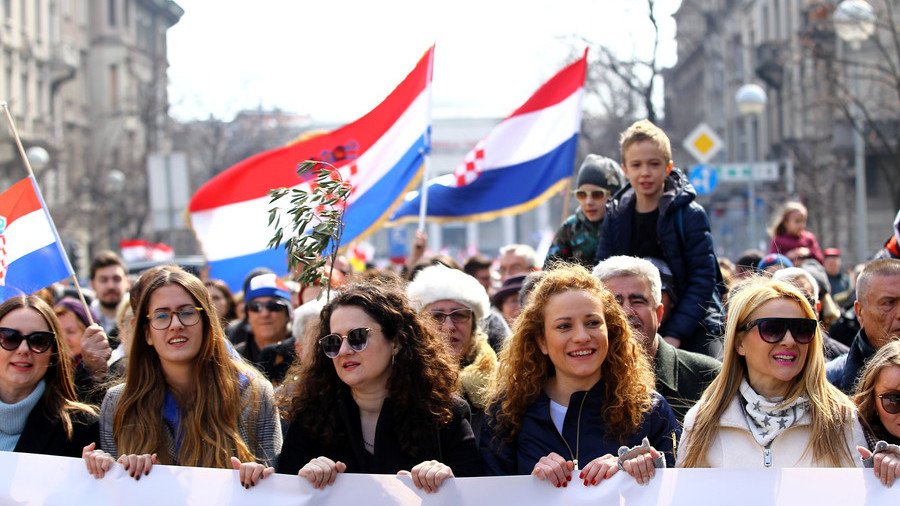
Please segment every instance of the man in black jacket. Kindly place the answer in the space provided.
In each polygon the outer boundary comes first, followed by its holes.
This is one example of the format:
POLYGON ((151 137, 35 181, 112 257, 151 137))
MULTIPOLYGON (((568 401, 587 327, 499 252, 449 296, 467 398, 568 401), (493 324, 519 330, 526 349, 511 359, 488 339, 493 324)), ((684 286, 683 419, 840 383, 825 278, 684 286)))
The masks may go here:
POLYGON ((650 262, 640 258, 625 256, 613 256, 601 262, 594 268, 593 273, 610 290, 624 310, 632 328, 632 335, 642 346, 653 363, 656 376, 656 389, 670 404, 679 422, 683 421, 685 414, 699 399, 705 389, 720 371, 721 365, 717 360, 705 355, 679 349, 666 342, 658 333, 659 323, 663 313, 661 281, 658 269, 650 262))

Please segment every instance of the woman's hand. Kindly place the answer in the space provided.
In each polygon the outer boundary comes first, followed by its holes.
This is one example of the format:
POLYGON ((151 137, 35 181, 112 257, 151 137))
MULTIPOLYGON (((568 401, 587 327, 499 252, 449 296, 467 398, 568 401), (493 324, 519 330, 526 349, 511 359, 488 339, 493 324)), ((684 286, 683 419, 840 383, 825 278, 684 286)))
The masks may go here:
MULTIPOLYGON (((875 454, 873 459, 874 463, 873 467, 876 478, 880 480, 885 486, 891 487, 894 482, 900 475, 900 455, 894 452, 888 451, 883 451, 875 454)), ((859 453, 864 460, 872 457, 872 452, 866 448, 858 446, 857 449, 859 453)))
POLYGON ((397 475, 411 475, 414 485, 419 489, 423 490, 427 493, 432 493, 437 491, 441 485, 446 479, 454 477, 453 473, 450 467, 442 463, 435 460, 430 460, 421 463, 413 467, 411 471, 400 471, 397 475))
POLYGON ((267 467, 262 464, 254 462, 250 462, 242 463, 237 457, 231 457, 232 470, 239 470, 239 480, 242 486, 246 489, 253 487, 261 480, 274 473, 274 467, 267 467))
POLYGON ((571 474, 574 469, 574 462, 566 460, 555 452, 541 458, 535 466, 531 474, 542 480, 548 481, 553 485, 557 487, 565 487, 571 479, 571 474))
POLYGON ((326 486, 333 484, 338 473, 343 473, 346 469, 346 465, 339 461, 335 462, 325 456, 321 456, 312 460, 300 469, 297 475, 305 478, 317 489, 322 489, 326 486))
POLYGON ((99 449, 96 449, 96 443, 91 443, 83 448, 82 456, 87 468, 88 472, 97 479, 102 479, 115 461, 110 454, 99 449))
POLYGON ((128 455, 121 455, 117 460, 129 474, 132 477, 136 480, 139 480, 142 475, 148 475, 153 465, 158 464, 157 454, 144 454, 138 455, 134 454, 128 455))
POLYGON ((649 452, 641 454, 629 459, 623 461, 622 465, 622 469, 630 475, 635 478, 638 483, 642 485, 648 483, 655 475, 655 471, 654 460, 659 458, 662 454, 654 448, 650 447, 649 452))
POLYGON ((617 461, 617 457, 610 454, 606 454, 591 461, 583 468, 579 476, 584 482, 584 486, 590 486, 597 485, 606 479, 608 479, 618 472, 617 461))

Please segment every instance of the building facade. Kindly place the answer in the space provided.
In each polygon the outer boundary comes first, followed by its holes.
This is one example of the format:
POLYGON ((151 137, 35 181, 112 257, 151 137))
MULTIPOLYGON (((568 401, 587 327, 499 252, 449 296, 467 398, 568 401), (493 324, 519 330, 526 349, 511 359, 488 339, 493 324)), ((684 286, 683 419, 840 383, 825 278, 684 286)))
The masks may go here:
MULTIPOLYGON (((169 149, 168 120, 166 33, 183 15, 183 10, 172 0, 3 0, 0 4, 0 100, 6 101, 29 155, 36 153, 31 163, 61 235, 71 256, 86 258, 102 249, 117 248, 119 238, 139 237, 146 226, 147 207, 146 161, 148 154, 169 149)), ((3 136, 0 140, 0 185, 5 186, 25 175, 12 138, 3 136)))
MULTIPOLYGON (((839 1, 832 0, 684 0, 676 14, 678 63, 666 73, 666 126, 671 135, 678 165, 688 168, 697 163, 680 144, 701 121, 714 129, 724 141, 724 148, 711 164, 771 161, 779 164, 778 180, 753 183, 723 181, 703 200, 710 212, 718 253, 732 259, 750 247, 768 247, 767 226, 780 205, 789 199, 801 199, 810 210, 809 229, 816 233, 823 247, 836 246, 845 251, 845 259, 860 261, 857 249, 873 254, 890 234, 892 220, 900 204, 900 169, 896 146, 896 129, 900 121, 897 72, 896 33, 880 28, 857 48, 841 40, 835 32, 834 17, 839 1), (865 166, 865 234, 856 227, 855 175, 852 113, 864 110, 865 166), (741 115, 735 96, 740 87, 750 83, 762 85, 768 101, 759 115, 741 115)), ((889 17, 900 5, 896 0, 870 0, 879 19, 887 25, 897 22, 889 17)))

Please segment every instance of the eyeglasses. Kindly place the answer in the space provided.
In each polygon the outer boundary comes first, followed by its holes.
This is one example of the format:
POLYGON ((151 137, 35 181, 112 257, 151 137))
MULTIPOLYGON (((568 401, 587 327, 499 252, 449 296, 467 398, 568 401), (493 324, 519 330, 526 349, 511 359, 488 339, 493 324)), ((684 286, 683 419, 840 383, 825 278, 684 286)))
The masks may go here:
POLYGON ((887 393, 878 395, 878 397, 881 401, 882 406, 885 411, 890 414, 896 414, 900 413, 900 393, 894 392, 892 393, 887 393))
POLYGON ((342 336, 336 333, 329 334, 318 340, 319 344, 324 354, 329 358, 334 358, 338 356, 344 339, 346 339, 350 349, 356 352, 360 352, 366 349, 369 337, 370 328, 356 328, 350 330, 346 336, 342 336))
POLYGON ((251 312, 259 313, 264 307, 269 312, 276 312, 283 311, 287 312, 288 306, 286 302, 275 300, 270 300, 265 302, 257 301, 251 302, 247 304, 247 309, 251 312))
POLYGON ((757 319, 740 326, 738 330, 745 332, 757 325, 760 337, 766 342, 773 344, 779 342, 784 338, 787 331, 790 330, 791 334, 796 342, 802 344, 807 344, 813 340, 818 323, 815 319, 807 318, 787 318, 772 317, 757 319))
POLYGON ((439 311, 430 311, 430 316, 439 324, 443 324, 449 316, 452 323, 456 324, 460 324, 469 322, 472 316, 472 310, 463 308, 460 308, 447 313, 439 311))
POLYGON ((578 190, 572 191, 577 200, 582 201, 587 199, 588 195, 594 200, 600 200, 608 197, 612 194, 609 190, 603 189, 596 190, 578 190))
POLYGON ((158 330, 165 330, 169 328, 173 320, 173 316, 177 316, 182 325, 187 326, 192 326, 196 324, 200 321, 200 312, 203 309, 199 307, 187 307, 174 311, 169 311, 163 310, 154 312, 147 315, 152 328, 158 330))
POLYGON ((0 347, 8 351, 15 351, 20 345, 23 340, 27 342, 28 347, 33 353, 40 354, 49 350, 55 338, 55 333, 48 331, 38 331, 24 336, 20 331, 8 328, 0 328, 0 347))

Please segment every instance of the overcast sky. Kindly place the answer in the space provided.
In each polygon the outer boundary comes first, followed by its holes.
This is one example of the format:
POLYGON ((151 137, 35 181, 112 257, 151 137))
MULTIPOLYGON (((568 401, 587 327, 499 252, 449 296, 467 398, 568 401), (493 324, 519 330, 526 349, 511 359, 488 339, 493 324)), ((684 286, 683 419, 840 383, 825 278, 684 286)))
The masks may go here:
MULTIPOLYGON (((454 0, 450 1, 410 0, 253 0, 176 0, 186 13, 168 33, 171 114, 178 119, 207 118, 210 114, 229 121, 240 109, 275 108, 311 116, 318 121, 349 122, 370 111, 405 77, 432 42, 436 44, 433 99, 435 117, 464 116, 505 117, 521 104, 538 87, 585 47, 580 38, 607 45, 625 57, 650 53, 651 30, 645 0, 454 0)), ((669 65, 675 62, 674 22, 670 16, 681 0, 656 0, 664 41, 659 56, 669 65)))

